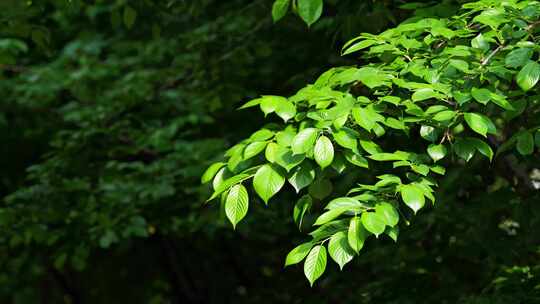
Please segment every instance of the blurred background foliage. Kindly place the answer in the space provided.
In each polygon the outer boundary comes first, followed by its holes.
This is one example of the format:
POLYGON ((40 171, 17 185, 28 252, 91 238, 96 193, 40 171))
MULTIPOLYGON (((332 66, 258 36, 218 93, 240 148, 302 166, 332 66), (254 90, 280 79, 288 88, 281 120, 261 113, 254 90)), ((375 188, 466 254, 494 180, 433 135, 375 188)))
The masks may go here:
MULTIPOLYGON (((273 25, 271 14, 272 0, 167 0, 120 0, 116 1, 46 0, 31 1, 5 0, 0 3, 0 135, 1 141, 0 204, 0 303, 482 303, 540 303, 539 238, 540 217, 537 194, 518 196, 507 187, 498 187, 498 178, 486 183, 481 160, 448 175, 443 182, 436 207, 424 212, 411 227, 406 227, 397 245, 387 239, 372 245, 342 272, 333 267, 317 287, 309 288, 300 268, 283 269, 284 255, 303 237, 291 220, 294 193, 280 193, 279 204, 252 207, 250 217, 233 232, 219 209, 202 205, 211 190, 199 184, 202 171, 228 146, 260 127, 263 116, 254 110, 239 112, 235 110, 242 103, 261 94, 289 95, 330 66, 353 64, 356 58, 338 56, 343 43, 361 32, 381 32, 411 15, 401 1, 326 0, 323 17, 309 28, 292 13, 273 25)), ((431 16, 451 14, 459 7, 456 1, 424 2, 435 7, 424 11, 431 16)))

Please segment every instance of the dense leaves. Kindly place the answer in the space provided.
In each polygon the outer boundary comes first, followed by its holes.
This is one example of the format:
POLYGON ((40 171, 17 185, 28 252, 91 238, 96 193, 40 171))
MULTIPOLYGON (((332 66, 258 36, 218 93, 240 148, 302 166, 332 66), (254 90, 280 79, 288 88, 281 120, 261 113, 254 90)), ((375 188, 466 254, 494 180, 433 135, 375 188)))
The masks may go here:
MULTIPOLYGON (((292 183, 298 193, 310 183, 308 194, 319 200, 325 200, 328 196, 348 195, 331 201, 313 223, 316 228, 310 235, 317 244, 306 258, 304 271, 311 285, 324 272, 326 265, 325 241, 329 240, 328 249, 333 259, 342 267, 351 257, 343 244, 346 232, 348 243, 353 252, 360 252, 369 233, 377 237, 385 232, 393 239, 397 239, 399 218, 408 223, 428 201, 435 202, 435 190, 442 176, 452 174, 449 170, 460 167, 459 157, 469 163, 477 151, 493 162, 492 144, 503 153, 515 142, 517 152, 524 157, 534 154, 534 139, 531 131, 539 128, 537 96, 540 67, 535 41, 540 10, 540 4, 534 1, 517 1, 501 2, 484 0, 464 4, 453 16, 438 18, 423 15, 425 11, 378 35, 364 33, 344 45, 342 55, 361 53, 362 65, 333 68, 320 75, 318 79, 287 98, 272 97, 276 104, 261 108, 266 115, 280 107, 295 109, 294 119, 290 121, 280 115, 286 123, 274 127, 276 132, 291 131, 291 149, 293 154, 302 156, 282 166, 289 171, 303 163, 317 163, 320 169, 304 173, 300 183, 296 172, 292 183), (321 191, 320 180, 330 185, 346 172, 353 172, 347 185, 333 190, 321 191), (511 120, 526 114, 530 119, 516 126, 511 120), (377 176, 378 182, 365 183, 368 174, 377 176), (429 142, 418 141, 418 136, 429 142)), ((320 17, 323 1, 297 0, 298 14, 309 26, 320 17)), ((280 178, 267 194, 262 192, 259 177, 254 188, 265 203, 280 190, 284 181, 280 178)), ((304 207, 295 209, 295 221, 304 216, 304 207)), ((276 149, 288 149, 289 143, 275 141, 276 149)), ((266 161, 280 163, 276 159, 267 157, 266 161)), ((261 168, 270 168, 263 159, 261 168)))

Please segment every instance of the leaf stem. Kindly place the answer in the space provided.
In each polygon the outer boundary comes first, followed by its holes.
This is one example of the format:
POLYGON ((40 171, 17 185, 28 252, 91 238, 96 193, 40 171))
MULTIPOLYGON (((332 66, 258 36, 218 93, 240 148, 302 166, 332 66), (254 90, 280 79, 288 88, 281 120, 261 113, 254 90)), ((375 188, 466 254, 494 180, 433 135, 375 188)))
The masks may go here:
POLYGON ((498 53, 504 46, 505 45, 499 45, 496 49, 491 52, 482 62, 481 65, 482 67, 486 65, 490 61, 492 57, 498 53))

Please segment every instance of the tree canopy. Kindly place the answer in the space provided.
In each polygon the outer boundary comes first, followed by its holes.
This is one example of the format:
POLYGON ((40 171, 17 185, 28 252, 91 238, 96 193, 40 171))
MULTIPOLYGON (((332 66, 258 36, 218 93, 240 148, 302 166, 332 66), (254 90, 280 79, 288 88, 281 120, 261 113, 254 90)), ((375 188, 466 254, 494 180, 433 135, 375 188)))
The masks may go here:
POLYGON ((0 298, 3 303, 515 303, 540 303, 540 209, 533 205, 540 200, 540 84, 540 2, 529 0, 432 1, 242 0, 167 1, 125 0, 112 1, 50 0, 24 2, 11 0, 0 3, 0 82, 3 152, 0 190, 4 198, 0 207, 0 298))

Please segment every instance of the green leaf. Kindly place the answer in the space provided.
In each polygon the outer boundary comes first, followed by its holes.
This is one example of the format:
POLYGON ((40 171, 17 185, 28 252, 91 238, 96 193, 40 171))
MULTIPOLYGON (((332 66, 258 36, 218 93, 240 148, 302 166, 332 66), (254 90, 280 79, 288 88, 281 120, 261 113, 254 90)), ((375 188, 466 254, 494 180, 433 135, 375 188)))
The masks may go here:
POLYGON ((477 101, 480 103, 484 104, 484 105, 491 100, 492 93, 490 90, 483 88, 472 88, 471 92, 471 96, 477 101))
POLYGON ((517 140, 516 147, 519 153, 524 156, 532 154, 534 151, 534 139, 532 133, 531 133, 527 131, 524 131, 518 135, 517 140))
POLYGON ((349 219, 342 219, 340 220, 336 220, 321 226, 315 230, 309 233, 313 238, 313 241, 320 241, 325 239, 340 231, 346 231, 349 223, 349 219))
POLYGON ((289 252, 286 258, 285 265, 285 267, 288 266, 296 264, 302 261, 308 254, 315 244, 311 242, 307 242, 309 243, 304 243, 299 245, 293 249, 289 252))
POLYGON ((433 119, 436 121, 446 121, 450 120, 455 117, 456 113, 455 111, 449 110, 445 110, 447 111, 443 111, 439 112, 433 116, 433 119))
POLYGON ((267 144, 267 142, 254 142, 249 144, 248 144, 245 149, 243 155, 243 160, 246 160, 255 156, 262 152, 266 148, 267 144))
POLYGON ((266 164, 259 168, 255 174, 253 181, 253 186, 256 192, 263 201, 267 204, 269 199, 275 195, 283 186, 285 182, 284 175, 279 168, 275 166, 270 164, 266 164))
POLYGON ((294 187, 297 193, 301 190, 306 187, 314 181, 316 173, 313 167, 308 161, 302 163, 299 167, 296 168, 294 172, 288 180, 290 184, 294 187))
POLYGON ((304 216, 310 209, 312 205, 312 200, 311 196, 307 195, 304 195, 297 201, 294 207, 293 212, 293 219, 299 228, 301 228, 304 216))
POLYGON ((226 179, 230 177, 230 172, 227 167, 222 167, 216 174, 213 179, 212 182, 212 186, 214 190, 218 188, 226 179))
POLYGON ((273 3, 272 10, 272 18, 274 22, 276 22, 282 19, 286 14, 288 10, 290 0, 277 0, 273 3))
POLYGON ((504 109, 510 111, 515 111, 515 109, 506 98, 497 94, 493 93, 491 97, 491 101, 504 109))
POLYGON ((309 27, 319 19, 322 14, 323 8, 323 0, 297 0, 298 13, 299 15, 309 27))
POLYGON ((368 236, 368 232, 363 226, 360 218, 355 216, 355 217, 351 218, 349 225, 348 232, 348 242, 353 251, 358 254, 363 247, 365 241, 368 236))
POLYGON ((377 237, 384 232, 386 223, 385 224, 385 219, 381 214, 374 212, 364 212, 363 214, 362 212, 361 220, 363 225, 366 229, 368 231, 376 235, 377 237))
POLYGON ((489 145, 483 141, 479 139, 475 138, 467 138, 467 141, 471 143, 481 154, 489 158, 490 161, 492 161, 493 157, 494 156, 493 151, 489 145))
POLYGON ((431 126, 423 125, 422 125, 420 129, 420 134, 422 138, 431 142, 435 142, 438 138, 439 137, 438 130, 431 126))
POLYGON ((275 163, 278 154, 279 148, 278 144, 272 142, 268 144, 265 151, 265 158, 271 163, 275 163))
POLYGON ((363 40, 361 41, 356 43, 347 48, 346 49, 342 54, 344 56, 353 53, 371 46, 375 44, 377 42, 374 40, 363 40))
POLYGON ((324 135, 318 139, 314 148, 314 157, 316 162, 324 169, 332 163, 334 156, 334 150, 332 142, 324 135))
POLYGON ((535 143, 538 148, 540 148, 540 130, 538 130, 537 132, 536 130, 535 137, 535 143))
POLYGON ((340 266, 341 271, 345 265, 352 260, 354 256, 354 252, 349 245, 348 240, 347 233, 342 231, 335 234, 331 237, 328 246, 328 252, 331 258, 340 266))
POLYGON ((277 132, 275 138, 279 146, 288 147, 290 147, 294 138, 296 134, 296 132, 291 128, 287 128, 287 129, 277 132))
POLYGON ((447 152, 447 150, 445 146, 441 144, 437 145, 433 144, 430 144, 427 150, 427 151, 429 155, 433 160, 435 162, 436 162, 441 159, 442 159, 446 156, 447 152))
POLYGON ((311 287, 315 281, 324 273, 326 267, 327 259, 326 248, 320 245, 316 245, 318 246, 313 247, 307 256, 304 265, 304 274, 310 283, 311 287))
POLYGON ((207 183, 211 181, 216 175, 219 170, 225 166, 225 163, 221 162, 218 162, 211 165, 206 169, 201 178, 201 183, 207 183))
POLYGON ((353 210, 360 211, 366 207, 367 206, 363 203, 362 203, 357 199, 349 197, 342 197, 334 199, 330 202, 329 202, 325 208, 329 210, 343 208, 348 208, 349 210, 353 210))
POLYGON ((395 226, 393 227, 387 227, 385 231, 385 235, 386 233, 390 238, 396 242, 397 242, 398 237, 399 233, 399 226, 395 226))
POLYGON ((474 22, 478 22, 489 26, 494 29, 497 29, 502 23, 506 22, 505 16, 504 15, 504 11, 500 8, 492 8, 490 9, 486 9, 482 11, 480 15, 476 16, 473 20, 474 22))
POLYGON ((457 139, 453 147, 456 154, 461 158, 468 162, 474 155, 474 154, 476 150, 476 145, 471 141, 467 139, 457 139))
POLYGON ((257 141, 265 141, 270 139, 274 136, 274 132, 270 130, 266 129, 262 129, 255 132, 251 135, 249 139, 254 142, 257 141))
POLYGON ((345 151, 344 155, 345 155, 346 160, 355 165, 361 167, 365 168, 369 168, 369 164, 367 160, 362 156, 354 152, 350 151, 345 151))
POLYGON ((294 117, 296 114, 296 109, 295 105, 291 102, 289 100, 285 99, 280 102, 275 110, 276 114, 280 117, 286 122, 290 119, 294 117))
POLYGON ((517 48, 510 52, 505 58, 505 65, 512 68, 517 68, 523 66, 528 63, 534 51, 530 48, 517 48))
POLYGON ((293 152, 288 148, 279 146, 277 149, 275 157, 275 163, 286 169, 287 173, 288 172, 295 167, 301 163, 305 159, 305 155, 303 154, 293 154, 293 152))
POLYGON ((248 211, 248 207, 249 201, 248 194, 246 189, 242 184, 237 184, 231 188, 227 196, 225 204, 225 212, 227 217, 235 228, 238 222, 240 222, 244 218, 248 211))
POLYGON ((367 153, 372 154, 381 153, 382 151, 382 149, 377 144, 372 141, 368 140, 360 140, 360 144, 363 150, 364 149, 367 153))
POLYGON ((253 107, 261 104, 262 98, 257 98, 252 100, 251 100, 247 102, 240 107, 239 106, 238 110, 253 107))
POLYGON ((325 198, 331 194, 333 187, 332 188, 332 183, 327 179, 319 179, 310 185, 308 191, 310 195, 317 199, 321 200, 325 198))
POLYGON ((125 6, 124 9, 123 14, 123 18, 125 26, 129 29, 131 29, 135 23, 137 16, 137 11, 130 6, 125 6))
POLYGON ((401 196, 405 204, 412 209, 415 213, 422 208, 425 204, 425 198, 422 189, 418 185, 414 184, 407 184, 400 187, 401 196))
POLYGON ((317 141, 318 130, 314 128, 306 128, 298 133, 293 139, 291 147, 294 154, 300 154, 305 153, 312 149, 315 144, 316 139, 317 141))
POLYGON ((347 128, 343 128, 338 131, 333 133, 333 137, 337 144, 343 147, 349 149, 354 150, 356 149, 358 144, 357 135, 355 131, 347 128))
POLYGON ((371 67, 364 67, 357 70, 356 75, 356 79, 360 81, 368 87, 372 89, 376 87, 383 86, 392 86, 390 81, 393 77, 389 74, 386 73, 382 70, 377 68, 371 67))
POLYGON ((417 90, 413 93, 412 98, 413 101, 415 102, 439 97, 439 94, 432 89, 430 88, 424 88, 417 90))
POLYGON ((363 128, 368 131, 371 131, 375 125, 375 121, 373 116, 371 112, 366 109, 366 108, 357 107, 352 109, 352 115, 354 119, 357 123, 359 125, 363 128))
POLYGON ((318 217, 313 225, 315 226, 319 226, 327 223, 337 218, 345 212, 347 211, 347 210, 347 207, 337 208, 329 210, 330 211, 325 212, 318 217))
POLYGON ((534 61, 529 61, 520 71, 515 78, 517 83, 523 91, 527 91, 534 87, 538 82, 540 78, 540 64, 534 61))
POLYGON ((261 97, 262 101, 261 100, 260 107, 261 109, 265 115, 265 116, 277 110, 283 103, 287 103, 288 101, 286 98, 279 96, 268 95, 266 96, 261 97))
POLYGON ((476 49, 480 49, 484 51, 484 52, 489 50, 490 48, 489 42, 487 42, 487 41, 482 34, 481 32, 480 34, 473 39, 471 41, 471 46, 476 49))
POLYGON ((213 195, 206 201, 210 201, 218 197, 219 195, 233 186, 253 176, 252 174, 239 174, 225 180, 218 185, 215 189, 213 195))
POLYGON ((380 215, 384 220, 385 224, 392 227, 398 224, 399 220, 399 214, 395 207, 392 204, 385 202, 376 205, 375 210, 376 214, 380 215))
POLYGON ((465 113, 464 116, 465 120, 471 129, 482 136, 487 137, 487 133, 496 134, 496 128, 492 121, 488 117, 481 114, 475 113, 465 113))

